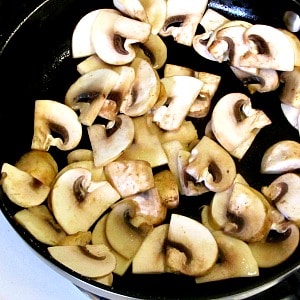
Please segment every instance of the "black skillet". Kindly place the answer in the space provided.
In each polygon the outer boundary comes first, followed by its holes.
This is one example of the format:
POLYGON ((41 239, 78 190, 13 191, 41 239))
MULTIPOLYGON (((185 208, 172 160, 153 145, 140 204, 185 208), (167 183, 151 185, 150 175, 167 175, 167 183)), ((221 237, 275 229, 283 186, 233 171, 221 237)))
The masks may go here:
MULTIPOLYGON (((0 38, 1 102, 0 106, 1 164, 5 162, 14 163, 22 154, 30 149, 33 127, 33 108, 35 99, 50 99, 62 101, 67 89, 79 76, 76 70, 76 64, 80 61, 71 58, 70 43, 73 29, 81 17, 92 10, 104 7, 112 7, 112 1, 106 0, 49 0, 40 4, 41 0, 19 2, 14 0, 6 1, 0 2, 0 38)), ((13 215, 20 209, 12 204, 0 189, 0 205, 2 212, 15 230, 46 263, 78 286, 97 295, 111 299, 137 298, 142 299, 214 299, 219 298, 240 299, 254 295, 278 283, 300 267, 300 248, 288 260, 276 267, 268 269, 260 269, 260 277, 229 280, 196 285, 192 278, 172 274, 154 275, 132 275, 130 270, 122 277, 115 276, 112 289, 91 281, 69 270, 51 259, 45 246, 38 242, 29 234, 14 222, 13 215)), ((277 92, 263 94, 255 94, 251 96, 254 106, 264 110, 274 123, 263 129, 243 159, 238 164, 238 170, 255 189, 270 183, 275 177, 259 174, 261 156, 268 147, 281 139, 291 139, 299 141, 299 134, 287 121, 281 112, 277 92)), ((300 13, 300 4, 292 0, 258 0, 210 0, 209 6, 230 18, 246 20, 252 23, 261 23, 284 28, 283 16, 285 12, 290 10, 300 13)), ((203 59, 191 48, 178 45, 168 39, 168 62, 191 67, 197 70, 213 72, 222 76, 220 87, 213 101, 215 101, 228 92, 243 92, 248 94, 247 90, 233 75, 225 64, 212 63, 203 59)), ((176 212, 199 219, 200 206, 210 200, 212 195, 207 194, 202 197, 185 199, 176 212)), ((195 121, 199 134, 203 134, 208 117, 195 121)), ((65 162, 60 153, 52 148, 51 152, 61 167, 65 162)))

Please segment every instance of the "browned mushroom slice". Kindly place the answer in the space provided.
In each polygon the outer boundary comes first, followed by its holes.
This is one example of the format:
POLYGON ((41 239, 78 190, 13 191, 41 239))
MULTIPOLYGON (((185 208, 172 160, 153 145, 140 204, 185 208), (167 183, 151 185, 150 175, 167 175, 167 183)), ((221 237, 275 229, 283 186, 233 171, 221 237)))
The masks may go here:
POLYGON ((300 167, 300 143, 292 140, 283 140, 274 144, 267 149, 264 154, 262 158, 260 172, 266 174, 279 174, 299 169, 300 167))
POLYGON ((216 262, 218 254, 218 247, 215 239, 208 229, 199 222, 195 220, 185 216, 177 214, 172 214, 170 221, 167 239, 166 254, 166 263, 170 272, 182 273, 191 276, 199 276, 205 274, 216 262))
POLYGON ((280 78, 281 82, 283 82, 284 86, 283 86, 279 97, 282 103, 284 103, 292 106, 298 109, 300 109, 300 67, 295 66, 293 70, 291 71, 286 71, 281 73, 280 78))
POLYGON ((151 32, 151 25, 122 15, 118 10, 111 10, 101 9, 96 17, 95 21, 93 23, 91 31, 91 41, 96 53, 101 59, 107 63, 117 65, 123 65, 132 61, 136 55, 134 50, 132 44, 140 42, 142 43, 148 40, 148 38, 151 32))
POLYGON ((283 32, 276 28, 268 25, 259 24, 255 24, 250 27, 246 30, 244 35, 244 39, 249 46, 249 50, 244 55, 240 57, 240 66, 249 67, 264 68, 277 70, 284 71, 292 71, 294 67, 295 58, 294 51, 293 47, 288 38, 283 32))
POLYGON ((250 147, 256 136, 262 128, 272 123, 271 121, 265 113, 261 110, 252 108, 251 100, 245 94, 239 93, 229 93, 221 98, 214 107, 211 120, 212 121, 211 126, 214 135, 218 141, 230 154, 239 159, 241 159, 250 147))
POLYGON ((300 228, 300 212, 299 193, 300 175, 293 173, 285 173, 277 178, 268 186, 262 186, 262 192, 270 202, 272 202, 285 218, 295 223, 300 228))
POLYGON ((233 182, 236 175, 236 169, 234 161, 227 151, 214 141, 205 136, 192 148, 189 162, 184 171, 194 179, 196 183, 203 183, 210 190, 215 192, 219 192, 227 189, 233 182))
POLYGON ((280 225, 281 228, 275 229, 270 231, 268 235, 264 241, 249 243, 250 248, 252 253, 260 268, 268 268, 276 266, 280 264, 289 258, 296 250, 299 243, 299 229, 296 225, 291 222, 283 221, 280 225))
POLYGON ((174 40, 179 43, 186 45, 191 46, 197 27, 207 7, 207 0, 196 1, 190 0, 184 1, 172 0, 167 1, 167 6, 166 17, 164 25, 159 32, 160 35, 165 36, 173 36, 174 40))
POLYGON ((91 179, 91 173, 87 169, 81 168, 75 168, 63 172, 55 182, 49 196, 49 200, 54 216, 58 222, 69 235, 81 231, 87 231, 96 220, 115 202, 120 199, 120 196, 116 190, 112 187, 108 181, 93 182, 91 179))
POLYGON ((34 125, 34 131, 32 140, 31 149, 48 151, 51 146, 55 146, 59 149, 65 151, 73 149, 79 144, 82 136, 82 127, 77 115, 71 108, 57 101, 51 100, 35 100, 34 125), (56 137, 52 135, 52 131, 61 136, 56 137))
POLYGON ((88 128, 88 133, 92 148, 93 151, 94 163, 97 167, 106 165, 120 156, 131 144, 133 140, 134 136, 134 125, 132 119, 128 116, 120 114, 122 115, 118 115, 115 121, 110 121, 106 127, 100 124, 95 124, 89 127, 88 128))

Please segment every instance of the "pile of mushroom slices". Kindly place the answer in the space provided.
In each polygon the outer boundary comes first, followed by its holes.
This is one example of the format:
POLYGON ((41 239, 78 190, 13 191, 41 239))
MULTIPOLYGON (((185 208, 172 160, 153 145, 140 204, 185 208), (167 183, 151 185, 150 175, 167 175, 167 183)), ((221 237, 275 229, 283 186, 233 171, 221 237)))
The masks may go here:
POLYGON ((260 268, 274 267, 287 259, 295 252, 299 242, 300 210, 298 198, 300 178, 296 173, 300 165, 300 146, 298 142, 286 140, 272 146, 265 153, 261 163, 261 172, 267 174, 280 174, 276 180, 259 191, 250 186, 237 170, 236 163, 244 157, 260 130, 272 123, 263 111, 252 107, 251 99, 243 93, 232 92, 221 97, 212 108, 211 101, 218 89, 221 78, 216 74, 194 70, 188 67, 167 63, 167 49, 162 37, 172 35, 175 41, 194 48, 200 55, 217 62, 228 61, 234 73, 248 86, 250 93, 271 91, 279 86, 279 76, 286 84, 280 97, 287 117, 298 128, 299 115, 297 93, 289 93, 291 86, 298 88, 296 77, 299 66, 298 41, 288 32, 265 25, 255 25, 242 21, 231 21, 207 7, 207 2, 183 1, 120 1, 114 1, 116 9, 98 9, 83 16, 75 27, 72 38, 72 56, 83 60, 76 65, 80 76, 66 91, 63 103, 53 100, 35 100, 34 131, 30 150, 13 165, 4 162, 1 171, 1 186, 9 199, 22 208, 14 216, 16 221, 47 247, 52 258, 73 271, 110 287, 113 283, 113 275, 123 276, 131 267, 133 274, 151 274, 172 273, 193 276, 197 283, 240 277, 258 276, 260 268), (211 192, 211 202, 203 206, 198 219, 176 213, 176 209, 184 196, 199 196, 211 192), (203 136, 199 135, 196 127, 190 119, 206 117, 211 110, 212 114, 203 136), (66 165, 61 169, 51 154, 51 148, 57 148, 65 155, 66 165), (195 35, 198 23, 204 27, 206 33, 195 35), (179 15, 182 27, 172 26, 172 20, 178 21, 179 15), (80 148, 82 140, 87 140, 90 147, 80 148), (159 68, 164 76, 159 76, 159 68))

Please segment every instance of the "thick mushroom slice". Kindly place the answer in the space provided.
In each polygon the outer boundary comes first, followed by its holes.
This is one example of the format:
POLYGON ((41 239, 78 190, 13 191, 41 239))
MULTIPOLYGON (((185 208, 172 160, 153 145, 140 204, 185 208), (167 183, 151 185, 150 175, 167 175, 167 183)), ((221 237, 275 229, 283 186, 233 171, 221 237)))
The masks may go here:
POLYGON ((196 183, 203 183, 208 189, 212 191, 217 192, 223 191, 230 187, 234 180, 236 176, 236 168, 235 163, 233 159, 226 150, 214 141, 205 136, 195 145, 191 151, 191 154, 189 158, 189 162, 184 171, 194 179, 196 183))
POLYGON ((214 231, 212 233, 217 242, 220 254, 219 257, 220 261, 215 264, 209 271, 209 272, 195 279, 196 283, 201 283, 227 279, 231 278, 246 277, 251 277, 259 275, 259 270, 258 265, 247 243, 241 240, 227 235, 221 231, 214 231))
POLYGON ((201 276, 210 270, 216 262, 218 254, 218 247, 215 239, 208 229, 198 221, 182 215, 172 213, 170 221, 167 239, 166 254, 166 262, 169 272, 180 273, 191 276, 201 276))
POLYGON ((136 54, 132 44, 140 42, 141 43, 147 41, 151 32, 151 25, 145 22, 143 22, 126 17, 116 10, 111 10, 101 9, 92 25, 91 34, 91 41, 96 53, 101 59, 107 63, 115 65, 123 65, 131 62, 135 58, 136 54))
POLYGON ((114 269, 116 265, 116 260, 114 256, 110 251, 108 247, 104 245, 87 245, 85 246, 54 246, 48 247, 48 251, 53 258, 70 269, 84 276, 90 277, 92 278, 97 277, 101 277, 110 274, 114 269))
POLYGON ((79 117, 79 121, 83 124, 89 126, 93 124, 101 109, 108 95, 119 79, 119 74, 111 69, 97 69, 80 76, 69 88, 65 96, 65 104, 72 108, 75 111, 79 110, 80 114, 79 117))
POLYGON ((55 146, 59 149, 65 151, 74 149, 80 142, 82 135, 82 126, 78 119, 77 114, 68 106, 57 101, 51 100, 35 100, 34 125, 34 131, 32 140, 31 149, 48 151, 51 146, 55 146), (55 132, 62 137, 54 137, 51 132, 55 132))
POLYGON ((276 28, 268 25, 259 24, 255 24, 245 30, 244 37, 245 42, 249 45, 249 49, 244 55, 240 57, 240 66, 244 67, 248 67, 263 68, 272 69, 280 71, 292 71, 294 67, 295 58, 294 51, 293 47, 288 38, 283 32, 276 28))
POLYGON ((114 121, 110 121, 106 126, 99 124, 94 124, 88 128, 88 133, 93 152, 94 162, 95 166, 98 167, 106 165, 111 162, 117 158, 130 146, 133 141, 134 135, 134 125, 132 119, 128 116, 119 114, 114 121))
POLYGON ((168 0, 167 3, 166 17, 165 22, 162 28, 158 33, 162 36, 173 36, 174 40, 179 43, 184 45, 191 46, 198 25, 207 7, 208 0, 202 0, 196 2, 192 0, 183 1, 177 0, 168 0))
POLYGON ((299 197, 300 177, 298 174, 292 173, 285 173, 277 178, 268 186, 262 186, 262 192, 269 201, 273 203, 276 207, 286 219, 295 223, 300 228, 300 206, 299 197))
POLYGON ((230 154, 239 159, 241 159, 250 147, 256 136, 262 128, 272 123, 271 121, 265 113, 261 110, 252 108, 251 100, 245 94, 239 93, 229 93, 221 98, 214 107, 211 119, 211 127, 215 137, 218 141, 230 154))
POLYGON ((292 140, 283 140, 274 144, 267 149, 264 154, 262 158, 260 171, 264 174, 279 174, 295 170, 300 169, 300 143, 292 140))
POLYGON ((278 226, 277 224, 278 229, 271 230, 265 240, 248 244, 254 257, 258 264, 259 268, 268 268, 276 266, 280 264, 289 258, 296 250, 299 244, 299 228, 292 222, 284 221, 278 226))
POLYGON ((30 174, 8 163, 3 163, 1 170, 1 185, 4 192, 11 201, 21 207, 25 208, 34 206, 39 205, 45 201, 50 191, 50 187, 44 184, 30 174))
POLYGON ((107 180, 113 185, 120 194, 122 198, 132 196, 132 195, 146 191, 154 187, 154 180, 151 166, 149 162, 142 160, 120 160, 114 161, 106 165, 104 169, 107 180))
POLYGON ((57 221, 68 234, 72 234, 81 231, 88 231, 95 221, 115 202, 120 199, 119 193, 114 189, 108 181, 93 182, 91 179, 91 173, 87 169, 81 168, 73 168, 62 173, 53 185, 49 199, 50 206, 57 221))
POLYGON ((136 57, 130 65, 134 69, 135 77, 129 90, 127 94, 125 95, 120 108, 120 112, 132 117, 140 116, 146 113, 151 109, 158 99, 160 92, 160 79, 158 73, 146 59, 136 57))
POLYGON ((272 222, 270 215, 269 203, 268 202, 261 193, 249 186, 235 181, 227 206, 227 218, 228 220, 224 226, 224 232, 232 236, 247 242, 261 241, 269 232, 272 222))
POLYGON ((295 66, 293 70, 291 71, 286 71, 281 73, 280 78, 281 82, 283 82, 284 86, 282 87, 281 92, 279 98, 282 103, 290 105, 298 109, 300 109, 300 66, 295 66))
POLYGON ((153 121, 158 124, 159 127, 164 130, 177 130, 182 124, 188 114, 191 107, 193 103, 199 94, 204 83, 199 79, 190 76, 178 75, 167 77, 161 78, 161 83, 165 86, 168 97, 168 103, 159 107, 153 111, 153 121))

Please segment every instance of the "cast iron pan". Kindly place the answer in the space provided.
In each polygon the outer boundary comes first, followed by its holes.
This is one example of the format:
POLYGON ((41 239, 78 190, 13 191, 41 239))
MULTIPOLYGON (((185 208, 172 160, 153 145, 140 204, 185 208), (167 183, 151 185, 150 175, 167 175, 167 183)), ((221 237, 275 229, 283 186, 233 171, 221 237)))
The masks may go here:
MULTIPOLYGON (((1 104, 0 108, 1 162, 15 163, 20 156, 30 149, 33 132, 33 123, 34 101, 38 99, 50 99, 62 101, 68 88, 79 76, 76 70, 76 65, 79 61, 71 57, 70 45, 72 32, 79 19, 89 11, 103 7, 112 7, 112 0, 63 0, 48 0, 35 9, 41 1, 30 1, 19 14, 16 19, 9 19, 9 11, 5 11, 5 1, 2 2, 2 34, 0 62, 1 78, 1 104), (26 9, 32 11, 25 18, 22 14, 26 9)), ((300 247, 287 261, 276 267, 268 269, 260 269, 260 277, 229 280, 196 285, 193 278, 171 274, 155 275, 132 275, 130 270, 122 277, 114 276, 113 289, 93 282, 70 271, 53 260, 49 255, 45 246, 40 243, 14 222, 13 215, 20 209, 11 203, 0 189, 0 206, 3 213, 15 230, 46 263, 78 286, 97 295, 112 299, 136 298, 145 299, 179 299, 245 298, 272 286, 300 267, 300 247)), ((263 94, 255 94, 251 96, 254 107, 262 109, 274 123, 262 130, 245 156, 237 165, 238 170, 253 187, 258 189, 274 180, 274 176, 259 174, 260 161, 265 150, 274 143, 283 139, 299 140, 299 134, 287 121, 281 112, 277 92, 263 94)), ((294 0, 243 1, 235 0, 210 0, 209 7, 217 10, 231 19, 240 19, 255 23, 261 23, 284 28, 283 15, 285 11, 290 10, 300 13, 300 5, 294 0)), ((175 44, 171 39, 166 39, 169 51, 168 62, 194 68, 196 70, 215 72, 223 77, 214 101, 229 92, 243 92, 248 94, 247 89, 237 80, 226 66, 204 60, 191 48, 175 44)), ((201 205, 210 201, 212 195, 208 193, 201 197, 184 199, 185 205, 180 205, 176 212, 199 219, 201 205)), ((201 136, 204 132, 204 128, 210 116, 209 114, 206 118, 194 121, 201 136)), ((51 153, 61 166, 66 163, 60 152, 51 149, 51 153)), ((13 11, 18 12, 16 6, 13 11)))

